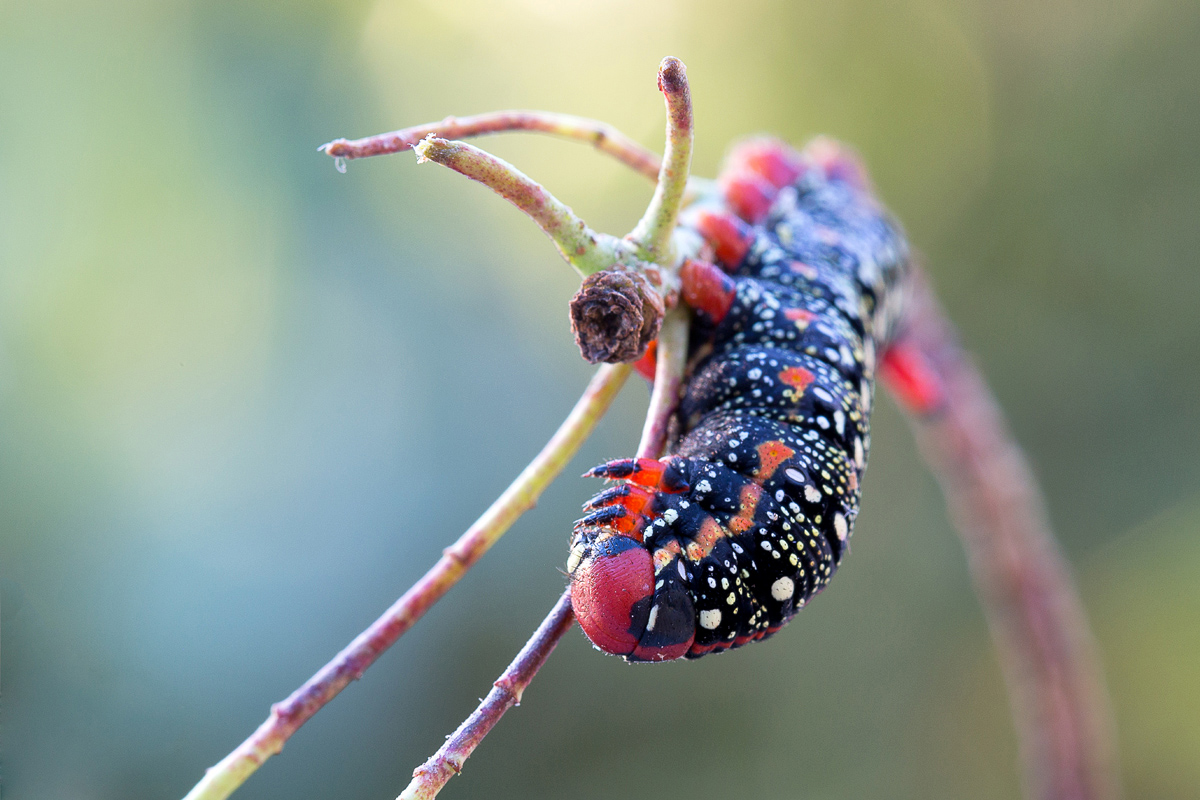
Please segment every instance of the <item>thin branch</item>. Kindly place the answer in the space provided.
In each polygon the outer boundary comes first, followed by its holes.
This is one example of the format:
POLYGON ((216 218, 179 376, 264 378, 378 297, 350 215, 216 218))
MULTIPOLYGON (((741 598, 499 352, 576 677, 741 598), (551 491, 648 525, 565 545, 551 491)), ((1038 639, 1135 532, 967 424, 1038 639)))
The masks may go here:
POLYGON ((286 700, 273 706, 269 718, 241 745, 205 774, 184 800, 218 800, 227 797, 267 759, 280 751, 288 738, 304 723, 352 681, 356 679, 461 578, 523 513, 534 506, 538 497, 566 465, 600 420, 632 370, 628 365, 606 365, 598 370, 580 399, 549 442, 492 506, 450 547, 445 550, 441 560, 376 621, 286 700))
POLYGON ((667 109, 666 147, 654 194, 644 215, 628 237, 642 248, 644 259, 666 266, 673 261, 669 252, 671 238, 688 183, 693 141, 693 117, 689 87, 683 62, 668 56, 661 63, 658 75, 658 85, 664 96, 667 109))
MULTIPOLYGON (((397 800, 432 800, 452 777, 460 772, 465 762, 504 714, 519 702, 522 693, 574 621, 569 586, 532 637, 496 682, 489 694, 434 755, 414 771, 413 778, 397 800)), ((655 383, 638 452, 639 457, 656 458, 662 453, 670 420, 678 400, 686 354, 689 317, 682 304, 669 312, 664 321, 658 344, 655 383)))
POLYGON ((1006 680, 1019 739, 1027 796, 1041 800, 1115 800, 1120 793, 1112 712, 1086 616, 1068 567, 1056 543, 1034 477, 981 374, 957 342, 956 334, 923 279, 918 285, 904 343, 915 344, 939 378, 944 396, 939 412, 910 418, 921 450, 941 484, 954 521, 965 546, 977 592, 985 611, 1006 680))
POLYGON ((614 237, 593 231, 568 207, 535 181, 507 162, 467 143, 430 137, 423 140, 413 148, 418 157, 418 163, 433 161, 448 167, 488 187, 515 205, 541 227, 567 261, 585 276, 616 265, 623 255, 629 255, 622 242, 614 237))
POLYGON ((657 342, 655 379, 637 455, 646 458, 656 458, 664 452, 671 418, 679 400, 688 345, 689 317, 687 307, 682 302, 666 314, 657 342))
POLYGON ((451 777, 460 772, 465 762, 506 711, 518 704, 525 689, 549 656, 560 639, 574 623, 569 587, 561 596, 549 614, 493 686, 479 706, 460 726, 432 758, 414 771, 414 777, 408 786, 399 796, 398 800, 432 800, 451 777))
POLYGON ((589 143, 652 180, 657 180, 660 167, 659 157, 612 126, 596 120, 551 112, 527 110, 506 110, 460 118, 448 117, 440 122, 429 123, 355 140, 337 139, 321 146, 320 150, 335 158, 353 159, 400 152, 411 148, 429 135, 450 139, 460 139, 511 131, 540 132, 589 143))

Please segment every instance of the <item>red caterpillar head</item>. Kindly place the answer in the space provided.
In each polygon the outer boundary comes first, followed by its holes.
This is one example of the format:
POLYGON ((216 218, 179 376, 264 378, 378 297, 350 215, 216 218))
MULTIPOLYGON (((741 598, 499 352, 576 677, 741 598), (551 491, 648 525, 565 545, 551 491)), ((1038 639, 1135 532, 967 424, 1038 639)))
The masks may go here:
POLYGON ((681 658, 691 646, 694 636, 694 611, 687 595, 656 598, 654 566, 651 555, 639 540, 604 527, 586 527, 576 532, 568 562, 573 609, 582 629, 595 646, 605 652, 636 661, 661 661, 681 658))

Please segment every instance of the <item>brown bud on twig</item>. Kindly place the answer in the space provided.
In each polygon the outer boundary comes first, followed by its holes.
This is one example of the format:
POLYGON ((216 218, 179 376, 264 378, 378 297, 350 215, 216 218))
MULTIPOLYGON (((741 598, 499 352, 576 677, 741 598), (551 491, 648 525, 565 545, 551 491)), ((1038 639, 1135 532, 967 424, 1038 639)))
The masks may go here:
POLYGON ((571 326, 583 358, 590 363, 617 363, 634 361, 644 354, 648 346, 658 335, 664 313, 663 300, 640 273, 624 269, 612 269, 597 272, 587 277, 570 304, 571 326))

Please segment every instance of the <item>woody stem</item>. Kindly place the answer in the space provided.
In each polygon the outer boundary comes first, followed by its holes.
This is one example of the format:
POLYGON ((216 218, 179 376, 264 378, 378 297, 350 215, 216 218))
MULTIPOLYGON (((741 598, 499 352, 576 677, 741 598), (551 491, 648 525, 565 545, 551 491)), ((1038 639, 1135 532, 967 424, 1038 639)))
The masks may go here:
POLYGON ((627 365, 605 365, 598 370, 579 401, 548 443, 492 506, 443 554, 442 558, 377 620, 285 700, 273 706, 270 715, 251 736, 206 773, 203 779, 191 790, 184 800, 222 800, 238 788, 265 760, 278 753, 294 732, 351 682, 360 676, 469 570, 524 512, 535 506, 538 497, 567 464, 607 410, 632 369, 627 365))
POLYGON ((423 124, 355 140, 340 138, 321 146, 320 150, 335 158, 354 159, 399 152, 412 148, 429 135, 450 139, 459 139, 510 131, 540 132, 589 143, 652 180, 657 180, 661 159, 654 153, 633 140, 611 125, 592 119, 550 112, 529 110, 506 110, 459 118, 449 117, 439 122, 423 124))

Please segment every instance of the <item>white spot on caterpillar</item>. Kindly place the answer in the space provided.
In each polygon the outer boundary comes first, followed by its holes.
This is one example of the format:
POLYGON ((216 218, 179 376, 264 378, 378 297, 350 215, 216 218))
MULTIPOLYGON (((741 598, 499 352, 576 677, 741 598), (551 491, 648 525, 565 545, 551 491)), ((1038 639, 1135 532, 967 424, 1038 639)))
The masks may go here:
POLYGON ((731 592, 726 599, 727 604, 734 605, 736 601, 736 597, 734 593, 731 592))
POLYGON ((830 426, 830 422, 825 416, 819 416, 815 418, 818 426, 824 430, 827 430, 830 426))
POLYGON ((806 485, 804 491, 806 500, 813 503, 820 502, 822 498, 820 493, 816 488, 811 485, 806 485))
POLYGON ((668 509, 663 512, 662 517, 664 521, 668 524, 674 523, 678 517, 678 512, 673 509, 668 509))
POLYGON ((844 435, 846 418, 844 414, 840 409, 834 412, 834 420, 836 429, 839 435, 844 435))
POLYGON ((762 377, 762 373, 760 369, 755 368, 748 371, 747 376, 752 380, 757 380, 762 377))
POLYGON ((785 476, 790 480, 796 483, 803 483, 805 480, 804 476, 798 471, 791 468, 785 469, 785 476))
POLYGON ((681 578, 686 581, 687 577, 686 571, 684 565, 682 561, 677 561, 677 570, 681 578))
POLYGON ((573 548, 568 559, 567 568, 568 574, 573 574, 577 569, 583 558, 585 550, 584 546, 578 546, 580 547, 573 548))
POLYGON ((856 465, 861 471, 864 465, 864 454, 862 442, 860 437, 856 437, 854 443, 854 457, 856 465))
POLYGON ((712 630, 716 628, 721 624, 722 614, 719 609, 712 609, 710 610, 702 610, 699 614, 699 623, 701 627, 707 630, 712 630))
POLYGON ((834 519, 834 525, 838 538, 843 541, 848 537, 849 527, 846 518, 840 513, 836 513, 834 519))
POLYGON ((779 602, 783 602, 791 598, 794 592, 794 583, 789 577, 781 577, 772 584, 770 590, 772 598, 779 602))
POLYGON ((657 619, 659 608, 658 604, 651 608, 646 630, 651 631, 654 629, 657 619))
POLYGON ((696 487, 696 491, 699 493, 706 493, 711 491, 712 487, 708 480, 701 480, 696 487))

